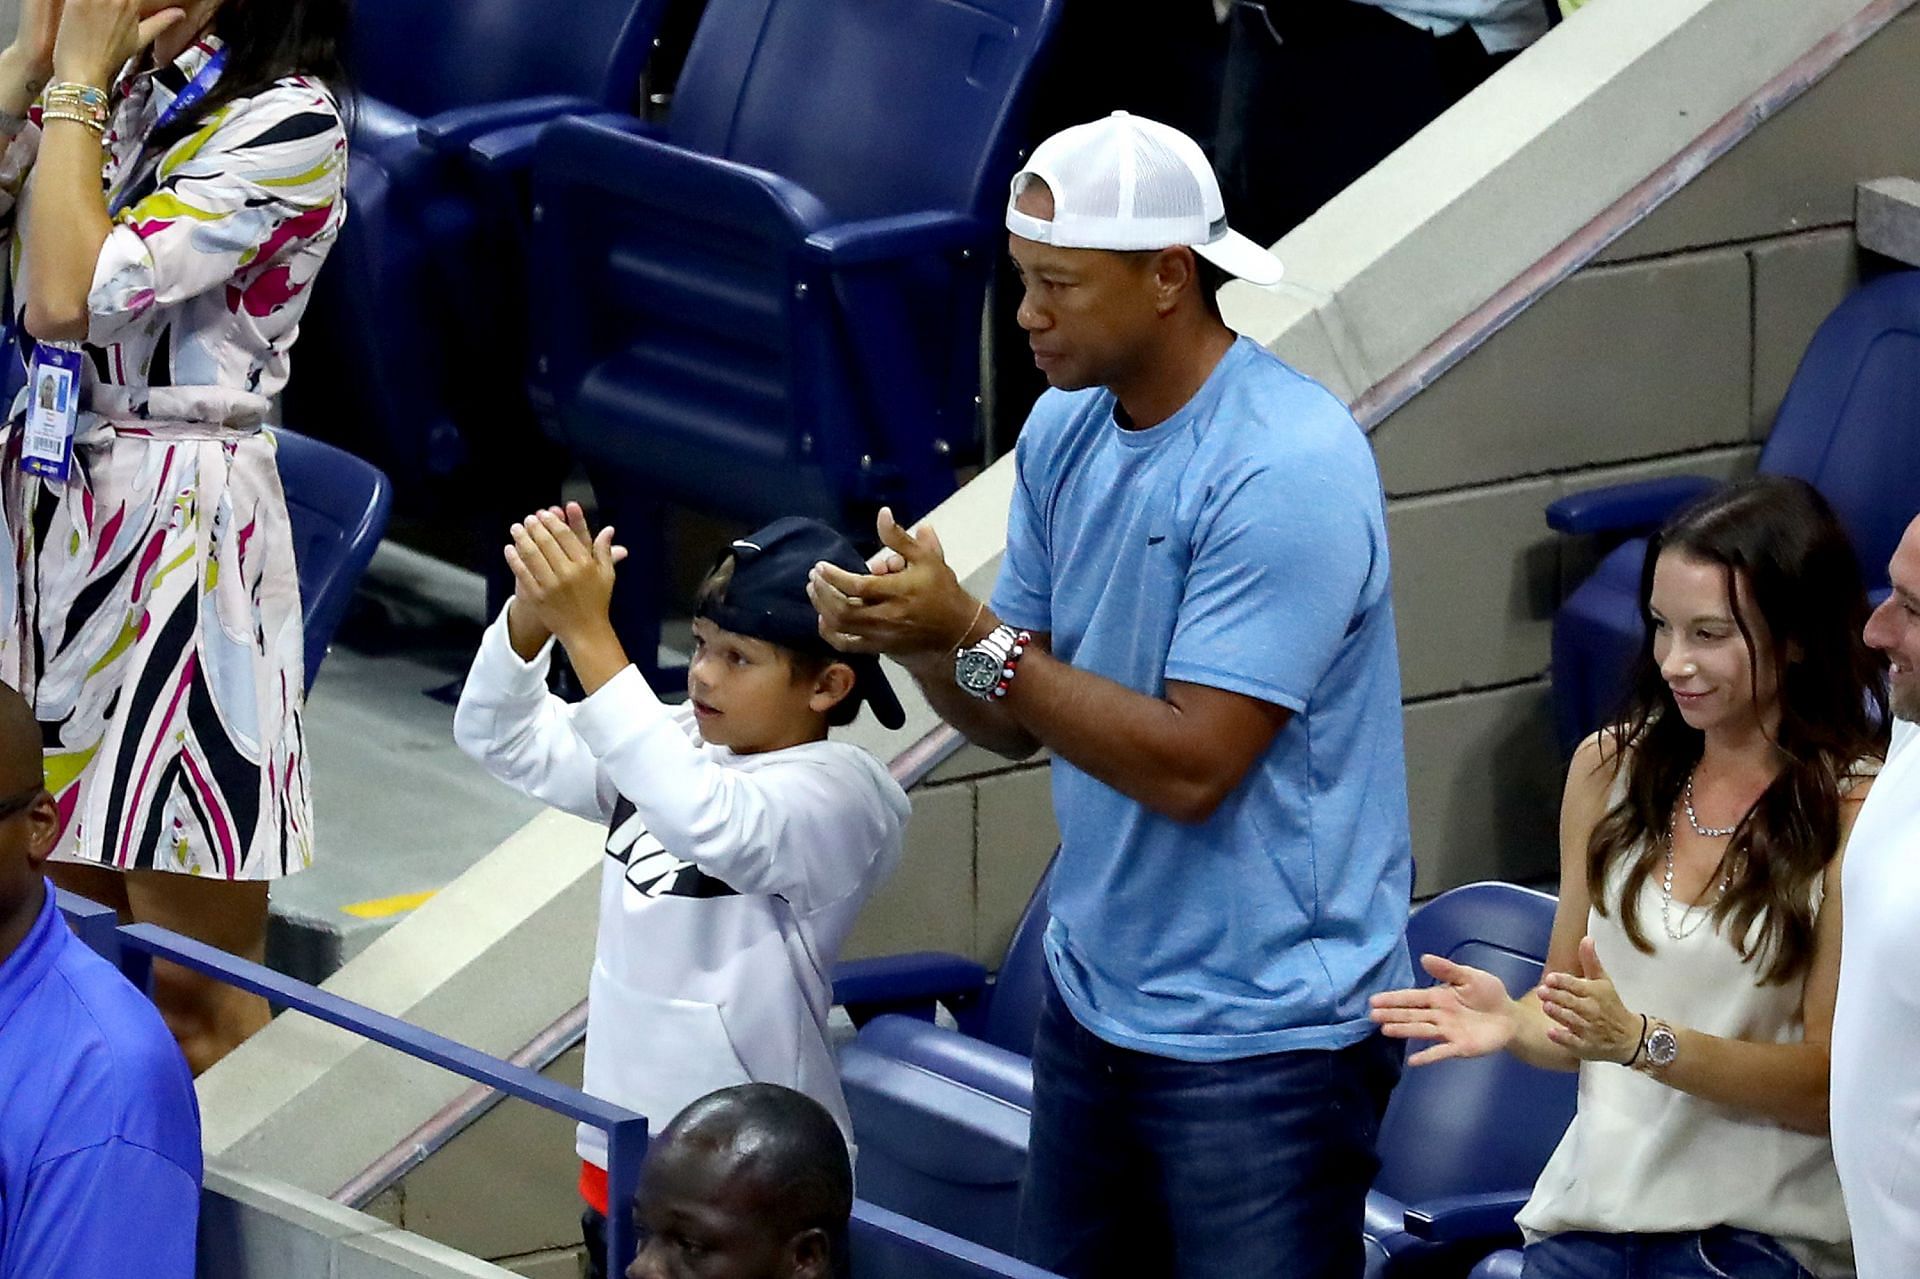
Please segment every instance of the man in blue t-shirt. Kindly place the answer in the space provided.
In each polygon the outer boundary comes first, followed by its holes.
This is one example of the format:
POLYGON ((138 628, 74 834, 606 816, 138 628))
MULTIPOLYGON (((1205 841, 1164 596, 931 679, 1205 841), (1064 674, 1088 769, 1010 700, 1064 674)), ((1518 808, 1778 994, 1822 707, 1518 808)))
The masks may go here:
POLYGON ((73 937, 40 871, 58 836, 62 817, 43 779, 39 724, 21 695, 0 683, 0 1116, 0 1279, 192 1279, 202 1162, 196 1097, 184 1057, 154 1007, 108 963, 73 937))
POLYGON ((1335 397, 1224 325, 1212 299, 1222 272, 1273 284, 1280 263, 1226 226, 1214 175, 1196 143, 1164 125, 1120 114, 1050 137, 1015 180, 1006 223, 1025 294, 1019 317, 1049 384, 1021 435, 1004 561, 990 608, 961 589, 929 528, 910 536, 881 513, 885 551, 865 577, 820 565, 811 589, 830 639, 899 656, 942 716, 976 742, 1016 758, 1049 748, 1061 841, 1044 949, 1052 981, 1034 1049, 1034 1117, 1020 1238, 1030 1260, 1064 1274, 1360 1276, 1364 1195, 1377 1166, 1373 1143, 1400 1056, 1369 1024, 1368 996, 1411 979, 1403 940, 1411 880, 1399 690, 1382 494, 1367 440, 1335 397))

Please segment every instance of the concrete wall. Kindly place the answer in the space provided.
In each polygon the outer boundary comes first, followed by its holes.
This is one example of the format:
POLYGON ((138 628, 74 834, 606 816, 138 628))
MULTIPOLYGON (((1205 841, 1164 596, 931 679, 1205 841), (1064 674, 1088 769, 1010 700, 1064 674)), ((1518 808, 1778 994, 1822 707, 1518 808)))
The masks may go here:
MULTIPOLYGON (((498 1265, 527 1279, 578 1279, 584 1268, 579 1236, 578 1160, 574 1152, 574 1124, 541 1108, 509 1099, 494 1107, 365 1209, 383 1221, 498 1265)), ((576 1089, 581 1083, 583 1048, 568 1050, 542 1073, 576 1089)))
POLYGON ((356 1212, 275 1180, 209 1162, 202 1195, 197 1274, 203 1279, 513 1279, 512 1273, 441 1244, 399 1229, 372 1215, 356 1212))
POLYGON ((1920 173, 1920 11, 1899 17, 1643 221, 1379 425, 1372 436, 1390 501, 1416 847, 1423 893, 1477 878, 1551 874, 1560 767, 1551 732, 1546 672, 1552 607, 1590 566, 1593 549, 1549 534, 1539 512, 1554 496, 1615 481, 1684 471, 1731 477, 1748 472, 1816 325, 1875 263, 1855 249, 1852 225, 1855 185, 1882 175, 1920 173))

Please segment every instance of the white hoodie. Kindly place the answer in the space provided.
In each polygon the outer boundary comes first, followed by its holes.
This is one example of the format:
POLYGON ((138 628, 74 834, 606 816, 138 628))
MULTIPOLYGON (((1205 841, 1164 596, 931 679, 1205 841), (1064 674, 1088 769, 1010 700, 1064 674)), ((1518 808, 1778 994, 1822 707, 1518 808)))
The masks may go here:
MULTIPOLYGON (((545 688, 552 641, 529 663, 510 647, 504 610, 482 640, 456 711, 454 733, 460 748, 503 782, 565 811, 610 822, 589 1006, 584 1085, 588 1093, 643 1113, 656 1133, 687 1104, 720 1087, 768 1081, 795 1088, 825 1105, 851 1141, 851 1126, 827 1032, 832 967, 860 908, 898 863, 910 803, 870 752, 830 740, 749 756, 701 741, 690 708, 663 705, 632 666, 577 705, 564 702, 545 688)), ((604 1133, 582 1124, 576 1142, 581 1157, 604 1169, 607 1159, 604 1133)))

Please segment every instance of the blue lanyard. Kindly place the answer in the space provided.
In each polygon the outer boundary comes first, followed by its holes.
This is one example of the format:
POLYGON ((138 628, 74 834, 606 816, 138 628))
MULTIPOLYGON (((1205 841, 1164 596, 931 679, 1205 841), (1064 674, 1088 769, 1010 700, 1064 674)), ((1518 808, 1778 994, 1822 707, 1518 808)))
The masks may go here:
MULTIPOLYGON (((208 94, 224 69, 229 50, 223 46, 213 54, 199 72, 185 85, 148 132, 148 138, 163 130, 201 102, 208 94)), ((146 166, 150 143, 144 143, 128 173, 128 179, 109 206, 109 218, 116 218, 124 209, 127 195, 136 187, 139 176, 146 166)))

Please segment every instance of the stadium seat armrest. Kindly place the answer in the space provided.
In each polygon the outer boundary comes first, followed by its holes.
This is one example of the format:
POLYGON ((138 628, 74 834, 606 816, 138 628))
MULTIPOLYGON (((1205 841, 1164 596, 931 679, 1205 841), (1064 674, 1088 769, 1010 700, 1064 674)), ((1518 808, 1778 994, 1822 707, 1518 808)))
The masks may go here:
POLYGON ((589 114, 601 111, 600 104, 589 98, 570 95, 546 95, 449 110, 423 120, 418 124, 418 136, 423 146, 440 154, 454 156, 464 153, 472 141, 481 135, 514 126, 539 123, 564 114, 589 114))
POLYGON ((1705 476, 1687 475, 1611 486, 1568 495, 1546 506, 1546 521, 1553 530, 1570 535, 1597 534, 1621 538, 1652 532, 1674 511, 1720 486, 1721 482, 1705 476))
POLYGON ((1529 1190, 1512 1190, 1438 1197, 1408 1206, 1405 1215, 1406 1231, 1419 1238, 1439 1243, 1455 1243, 1482 1240, 1492 1243, 1510 1238, 1516 1231, 1514 1219, 1529 1198, 1529 1190))
POLYGON ((923 1004, 929 1012, 936 999, 977 997, 986 986, 987 972, 983 965, 961 956, 942 952, 917 952, 841 962, 834 971, 834 1001, 854 1010, 892 1011, 923 1004))
POLYGON ((907 1016, 879 1016, 862 1029, 852 1043, 864 1050, 949 1081, 1030 1113, 1032 1106, 1032 1059, 983 1040, 907 1016))
POLYGON ((971 215, 950 212, 928 211, 836 224, 814 231, 805 241, 806 250, 828 267, 852 267, 920 255, 984 249, 994 229, 971 215))
MULTIPOLYGON (((499 128, 471 138, 466 145, 467 159, 475 170, 490 177, 510 176, 529 172, 541 138, 552 121, 551 117, 499 128)), ((649 136, 657 132, 656 128, 637 118, 610 113, 580 117, 612 127, 633 136, 649 136)))

